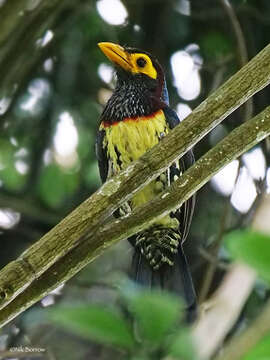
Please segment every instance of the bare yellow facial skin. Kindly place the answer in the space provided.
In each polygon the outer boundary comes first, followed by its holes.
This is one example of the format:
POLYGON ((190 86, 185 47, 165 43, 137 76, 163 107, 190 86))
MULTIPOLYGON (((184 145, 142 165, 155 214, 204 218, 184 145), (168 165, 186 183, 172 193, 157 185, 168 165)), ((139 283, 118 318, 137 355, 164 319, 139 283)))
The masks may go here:
POLYGON ((157 77, 157 72, 149 56, 143 53, 134 53, 130 54, 122 47, 120 45, 108 42, 102 42, 97 44, 102 51, 109 59, 111 61, 121 67, 127 71, 131 72, 133 74, 138 74, 142 73, 154 79, 158 78, 157 77))

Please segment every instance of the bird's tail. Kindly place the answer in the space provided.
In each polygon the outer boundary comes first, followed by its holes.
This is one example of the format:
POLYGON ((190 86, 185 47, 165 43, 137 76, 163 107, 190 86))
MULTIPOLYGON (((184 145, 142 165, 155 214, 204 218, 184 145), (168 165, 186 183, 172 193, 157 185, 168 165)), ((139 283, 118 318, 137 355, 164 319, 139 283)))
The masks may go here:
POLYGON ((173 264, 163 263, 159 268, 155 269, 150 265, 149 260, 142 253, 139 248, 135 248, 135 249, 132 261, 131 274, 132 279, 137 283, 147 288, 152 289, 152 288, 164 290, 175 294, 182 297, 186 305, 186 318, 189 323, 196 318, 197 309, 196 304, 196 296, 190 271, 189 266, 181 245, 178 248, 177 253, 173 254, 173 264))

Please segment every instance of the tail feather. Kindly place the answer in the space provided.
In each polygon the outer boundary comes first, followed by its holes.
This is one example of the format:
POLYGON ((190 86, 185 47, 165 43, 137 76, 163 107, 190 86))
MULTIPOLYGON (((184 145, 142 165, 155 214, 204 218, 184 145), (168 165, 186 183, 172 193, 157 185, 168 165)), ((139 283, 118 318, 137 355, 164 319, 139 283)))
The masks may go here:
POLYGON ((131 271, 131 276, 136 282, 145 287, 150 289, 154 288, 168 291, 182 297, 186 305, 186 320, 189 322, 193 321, 196 317, 197 310, 196 303, 196 296, 191 275, 186 257, 181 246, 175 257, 173 266, 165 264, 157 270, 155 270, 149 265, 149 261, 136 249, 133 256, 131 271))

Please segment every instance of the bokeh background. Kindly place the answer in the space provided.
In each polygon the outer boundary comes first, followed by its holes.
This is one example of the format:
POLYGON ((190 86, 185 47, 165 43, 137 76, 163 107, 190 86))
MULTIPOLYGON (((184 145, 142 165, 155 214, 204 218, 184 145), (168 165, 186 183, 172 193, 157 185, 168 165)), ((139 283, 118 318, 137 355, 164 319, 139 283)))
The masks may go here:
MULTIPOLYGON (((109 41, 140 48, 155 54, 165 69, 171 105, 182 120, 206 97, 268 44, 270 36, 270 2, 266 0, 231 0, 228 7, 228 0, 100 0, 96 1, 40 0, 0 0, 0 247, 0 268, 8 263, 50 229, 99 187, 100 183, 94 149, 95 137, 102 108, 110 96, 115 82, 114 69, 97 47, 99 41, 109 41)), ((265 142, 229 165, 218 174, 199 192, 191 233, 186 247, 200 301, 205 300, 219 284, 230 260, 222 244, 222 237, 229 230, 246 226, 250 223, 261 191, 270 187, 270 167, 269 145, 265 142), (205 275, 213 258, 218 261, 210 277, 205 275)), ((122 242, 84 270, 62 288, 17 318, 0 333, 0 351, 16 344, 38 344, 48 348, 52 359, 112 358, 112 353, 61 330, 46 322, 42 309, 55 303, 114 302, 118 298, 112 286, 128 270, 131 251, 126 243, 122 242)), ((269 104, 269 89, 265 89, 228 118, 194 148, 197 159, 234 128, 269 104)), ((259 303, 263 303, 268 295, 268 289, 259 283, 245 312, 245 321, 253 316, 259 303)))

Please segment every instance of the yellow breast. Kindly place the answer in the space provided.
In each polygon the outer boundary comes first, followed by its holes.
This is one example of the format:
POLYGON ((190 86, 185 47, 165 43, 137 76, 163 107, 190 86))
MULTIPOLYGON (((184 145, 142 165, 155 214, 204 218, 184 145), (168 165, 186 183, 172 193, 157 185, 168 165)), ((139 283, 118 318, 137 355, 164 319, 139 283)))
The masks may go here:
MULTIPOLYGON (((108 125, 105 123, 101 123, 100 130, 105 130, 104 142, 103 146, 107 149, 107 154, 109 161, 109 177, 114 175, 122 169, 126 168, 130 163, 136 160, 148 150, 158 143, 161 138, 166 135, 169 131, 165 116, 162 110, 160 110, 150 116, 134 118, 128 118, 122 121, 108 125)), ((142 190, 135 194, 131 201, 131 207, 133 208, 143 204, 154 198, 158 192, 162 191, 165 188, 159 187, 160 183, 153 181, 142 190)), ((171 219, 168 215, 158 221, 158 223, 172 227, 177 227, 178 225, 177 221, 171 219)))
POLYGON ((104 138, 104 145, 107 147, 108 157, 113 162, 113 174, 126 167, 133 161, 137 160, 141 156, 149 149, 158 143, 160 137, 168 133, 168 128, 166 122, 165 116, 162 110, 160 110, 150 116, 134 118, 128 118, 120 122, 114 123, 107 127, 103 122, 100 128, 105 130, 106 134, 104 138))

